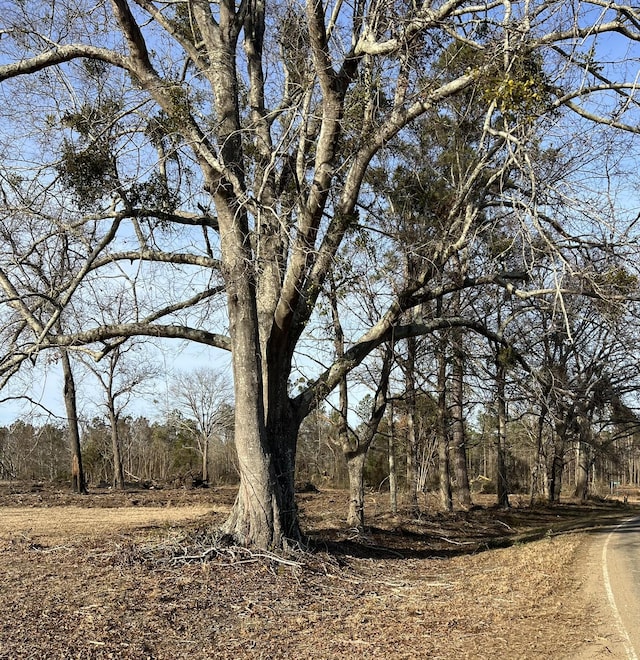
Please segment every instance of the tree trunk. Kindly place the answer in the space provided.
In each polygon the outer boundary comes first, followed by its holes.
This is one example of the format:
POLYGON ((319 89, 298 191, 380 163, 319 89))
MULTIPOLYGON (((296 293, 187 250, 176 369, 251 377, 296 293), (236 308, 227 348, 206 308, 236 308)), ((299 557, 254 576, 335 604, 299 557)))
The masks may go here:
POLYGON ((466 508, 471 507, 472 503, 467 464, 466 443, 464 427, 464 359, 463 336, 462 328, 456 328, 451 331, 452 340, 453 361, 451 382, 452 450, 456 483, 456 494, 461 505, 466 508))
POLYGON ((77 411, 77 403, 75 383, 68 352, 63 348, 61 355, 64 383, 64 400, 68 423, 69 437, 72 461, 71 469, 72 481, 72 488, 74 492, 85 494, 87 493, 85 478, 82 461, 77 411))
POLYGON ((348 452, 345 456, 347 464, 349 481, 349 502, 347 522, 348 527, 360 530, 364 529, 364 468, 366 456, 366 449, 362 451, 348 452))
POLYGON ((209 458, 209 449, 210 441, 208 436, 203 439, 202 465, 202 481, 207 484, 209 480, 209 472, 208 468, 209 458))
POLYGON ((398 487, 397 484, 397 475, 395 449, 395 439, 393 434, 389 434, 388 445, 389 486, 390 496, 390 512, 396 515, 398 511, 397 498, 398 487))
POLYGON ((546 477, 546 464, 544 448, 544 426, 548 410, 546 404, 543 402, 540 414, 537 421, 536 446, 536 454, 531 473, 531 485, 530 504, 532 505, 538 497, 548 498, 548 481, 546 477))
POLYGON ((446 340, 444 336, 440 340, 440 346, 437 357, 438 361, 438 432, 439 438, 438 442, 440 495, 443 508, 447 511, 453 511, 453 500, 451 482, 449 456, 449 435, 446 399, 446 340))
MULTIPOLYGON (((299 526, 294 484, 295 449, 297 425, 293 425, 288 431, 279 435, 275 430, 268 436, 269 442, 256 441, 245 432, 238 435, 236 442, 240 480, 238 494, 230 515, 221 529, 236 542, 245 546, 275 549, 287 547, 303 540, 299 526)), ((236 423, 244 417, 241 410, 236 416, 236 423)))
MULTIPOLYGON (((364 424, 364 428, 349 434, 348 421, 348 387, 346 375, 342 376, 339 385, 338 438, 347 463, 349 479, 350 496, 347 520, 349 527, 364 528, 364 490, 363 473, 366 456, 376 434, 386 408, 388 383, 394 354, 392 345, 387 345, 384 355, 378 384, 369 418, 364 424)), ((334 333, 334 344, 336 356, 340 359, 344 358, 344 334, 339 315, 337 288, 334 279, 330 278, 329 297, 334 333)), ((393 480, 395 489, 395 474, 393 480)), ((390 474, 390 484, 392 479, 390 474)))
POLYGON ((564 455, 565 441, 564 436, 565 428, 565 424, 558 424, 559 428, 555 431, 554 453, 549 470, 548 481, 549 485, 548 487, 549 501, 552 503, 559 502, 562 485, 562 479, 564 467, 564 455))
POLYGON ((505 392, 506 370, 503 361, 500 349, 497 347, 496 372, 496 408, 497 416, 496 465, 497 505, 502 508, 509 508, 510 504, 508 494, 509 490, 506 463, 506 405, 505 392))
POLYGON ((283 548, 302 541, 295 498, 294 480, 296 445, 299 422, 285 394, 279 404, 273 403, 269 411, 268 424, 264 425, 262 419, 263 402, 260 381, 259 365, 254 358, 259 353, 243 357, 234 351, 233 360, 244 360, 255 364, 255 370, 234 368, 236 397, 235 413, 236 435, 236 446, 240 476, 239 491, 232 511, 222 530, 241 545, 264 548, 283 548))
POLYGON ((416 415, 415 366, 417 343, 416 338, 412 337, 407 340, 407 358, 405 364, 405 391, 407 411, 406 419, 407 427, 406 468, 408 499, 410 510, 415 514, 419 513, 418 492, 418 454, 416 432, 416 415))
POLYGON ((118 431, 118 418, 110 405, 109 415, 111 426, 111 433, 113 460, 113 486, 117 489, 123 490, 125 487, 124 473, 118 431))
POLYGON ((588 500, 589 490, 589 480, 592 463, 592 455, 591 446, 585 442, 581 441, 577 445, 576 470, 576 481, 575 496, 584 501, 588 500))

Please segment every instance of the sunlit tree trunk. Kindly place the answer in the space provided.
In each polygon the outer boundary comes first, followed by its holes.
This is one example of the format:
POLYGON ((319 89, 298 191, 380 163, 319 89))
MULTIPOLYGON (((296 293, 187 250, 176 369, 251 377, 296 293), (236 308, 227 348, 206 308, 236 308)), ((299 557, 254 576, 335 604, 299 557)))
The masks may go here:
POLYGON ((345 454, 347 464, 349 483, 349 502, 347 518, 347 526, 351 528, 364 529, 365 513, 364 503, 365 499, 364 478, 364 468, 366 457, 366 453, 362 451, 357 451, 345 454))
POLYGON ((62 365, 64 382, 64 400, 68 423, 69 440, 70 444, 72 461, 71 469, 72 481, 72 489, 78 493, 86 494, 87 490, 86 486, 82 460, 77 410, 77 399, 76 395, 75 382, 68 353, 65 349, 60 352, 62 365))
MULTIPOLYGON (((466 442, 464 424, 464 356, 463 333, 462 328, 453 328, 451 332, 452 367, 451 384, 451 450, 453 457, 456 487, 456 493, 458 500, 462 506, 467 508, 472 505, 467 463, 466 442)), ((458 310, 459 308, 459 293, 458 296, 458 310)))
POLYGON ((202 450, 202 479, 206 484, 209 480, 209 454, 210 440, 208 436, 203 437, 202 450))
POLYGON ((406 420, 407 443, 406 450, 406 468, 408 503, 412 512, 417 513, 419 509, 418 500, 418 456, 416 432, 416 396, 415 373, 417 342, 416 337, 407 339, 407 358, 405 362, 405 382, 406 420))
POLYGON ((438 444, 439 467, 440 497, 443 508, 447 511, 453 511, 453 498, 451 482, 449 455, 449 422, 447 413, 446 370, 446 339, 443 335, 439 341, 439 349, 437 353, 438 371, 438 433, 439 437, 438 444))
MULTIPOLYGON (((295 501, 294 477, 296 440, 300 422, 290 405, 286 385, 289 373, 276 368, 277 362, 270 371, 269 411, 265 416, 263 389, 263 375, 254 288, 241 255, 236 259, 227 258, 228 263, 235 266, 228 274, 228 304, 230 315, 230 331, 233 347, 232 355, 234 371, 236 445, 240 478, 239 490, 232 512, 224 526, 225 532, 244 545, 264 547, 279 547, 302 540, 295 501)), ((237 243, 228 250, 239 248, 237 243)))

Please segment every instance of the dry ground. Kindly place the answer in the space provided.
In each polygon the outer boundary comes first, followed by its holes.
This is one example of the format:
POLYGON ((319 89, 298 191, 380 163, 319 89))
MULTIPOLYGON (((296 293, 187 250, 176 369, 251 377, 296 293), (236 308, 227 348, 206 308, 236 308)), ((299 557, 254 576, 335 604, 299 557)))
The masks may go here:
POLYGON ((501 512, 488 508, 446 515, 431 513, 416 518, 388 515, 383 495, 368 497, 370 528, 366 536, 355 537, 342 523, 347 495, 337 491, 300 494, 301 517, 312 541, 310 550, 280 557, 218 546, 211 533, 233 502, 233 490, 95 492, 87 497, 8 484, 0 488, 0 659, 89 658, 219 659, 425 658, 555 658, 618 657, 608 639, 610 628, 586 589, 585 558, 590 536, 631 512, 619 504, 569 505, 501 512))

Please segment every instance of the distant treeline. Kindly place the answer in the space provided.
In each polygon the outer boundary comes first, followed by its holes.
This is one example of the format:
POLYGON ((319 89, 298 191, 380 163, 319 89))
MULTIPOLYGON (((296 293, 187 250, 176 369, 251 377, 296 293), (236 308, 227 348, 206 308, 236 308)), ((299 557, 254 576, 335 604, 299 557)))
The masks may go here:
MULTIPOLYGON (((176 411, 161 421, 151 421, 145 417, 126 417, 119 421, 119 435, 126 481, 132 484, 155 484, 188 486, 199 483, 202 477, 202 459, 195 423, 176 411)), ((26 480, 68 483, 71 475, 71 458, 65 422, 36 424, 18 420, 9 426, 0 428, 0 480, 26 480)), ((339 447, 332 417, 319 410, 306 420, 301 430, 298 449, 296 479, 299 484, 313 484, 318 487, 344 488, 348 486, 348 475, 345 458, 339 447)), ((389 450, 393 449, 397 488, 402 492, 407 490, 407 439, 405 418, 399 413, 391 426, 388 415, 382 422, 377 436, 368 454, 365 469, 365 483, 368 488, 383 491, 389 489, 389 450)), ((640 485, 640 439, 633 434, 606 443, 606 451, 594 451, 591 475, 591 493, 605 495, 614 485, 640 485)), ((512 493, 530 494, 534 480, 544 481, 545 460, 540 466, 537 448, 525 424, 513 422, 509 426, 509 445, 505 462, 512 493)), ((495 433, 493 420, 486 418, 479 429, 467 428, 466 433, 467 464, 473 492, 496 493, 495 433)), ((82 457, 89 486, 108 485, 113 481, 113 457, 110 425, 106 420, 97 417, 82 424, 82 457)), ((232 428, 211 438, 208 453, 209 485, 235 484, 238 480, 237 461, 232 428)), ((421 491, 436 491, 439 485, 437 438, 430 415, 425 412, 417 429, 419 486, 421 491)), ((569 446, 564 456, 563 494, 571 495, 576 483, 578 448, 569 446)))

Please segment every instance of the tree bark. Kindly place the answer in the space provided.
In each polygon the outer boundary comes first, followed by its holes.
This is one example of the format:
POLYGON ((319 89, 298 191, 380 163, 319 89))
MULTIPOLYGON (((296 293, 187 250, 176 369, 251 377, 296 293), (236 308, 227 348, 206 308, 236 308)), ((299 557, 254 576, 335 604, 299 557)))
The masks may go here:
POLYGON ((418 492, 417 444, 416 431, 416 402, 415 369, 417 345, 417 339, 412 337, 407 340, 407 358, 405 362, 405 391, 407 414, 406 413, 407 439, 406 455, 407 459, 406 469, 407 479, 408 503, 411 510, 415 514, 419 513, 418 492))
POLYGON ((589 478, 592 464, 591 453, 591 446, 585 442, 579 440, 576 450, 576 485, 574 495, 584 501, 588 500, 589 492, 589 478))
POLYGON ((203 438, 202 457, 202 479, 204 483, 208 483, 209 479, 209 472, 208 468, 209 460, 209 450, 210 440, 208 436, 203 438))
POLYGON ((496 454, 496 467, 497 505, 502 508, 509 508, 509 492, 506 462, 506 400, 505 396, 506 376, 506 370, 502 354, 498 346, 496 351, 496 401, 497 423, 496 454))
MULTIPOLYGON (((451 384, 452 450, 456 483, 456 492, 458 500, 463 507, 468 508, 472 506, 472 502, 467 465, 466 440, 464 426, 464 361, 463 328, 453 328, 451 332, 452 339, 451 346, 453 357, 451 384)), ((459 301, 455 313, 459 312, 459 301)), ((456 297, 459 299, 459 292, 456 297)))
POLYGON ((388 445, 389 486, 390 494, 390 512, 397 515, 398 509, 398 496, 397 473, 396 463, 395 442, 394 434, 389 434, 388 445))
MULTIPOLYGON (((240 478, 239 491, 232 511, 222 530, 242 545, 266 548, 283 548, 302 541, 295 499, 294 477, 297 434, 300 422, 285 392, 279 403, 271 399, 267 425, 264 421, 259 345, 256 336, 252 341, 249 326, 231 330, 235 348, 233 355, 234 368, 236 445, 240 478)), ((271 372, 272 378, 278 374, 271 372)))
POLYGON ((560 497, 562 486, 562 480, 564 468, 565 434, 567 425, 563 422, 558 424, 555 431, 554 446, 554 452, 551 463, 548 469, 548 488, 549 502, 556 503, 560 501, 560 497))
MULTIPOLYGON (((386 348, 371 412, 364 425, 364 429, 349 433, 348 420, 348 390, 346 374, 342 376, 339 382, 338 439, 347 463, 350 495, 347 521, 349 527, 364 528, 364 466, 367 453, 374 439, 386 409, 388 384, 393 358, 393 347, 390 343, 386 348)), ((336 357, 340 359, 344 359, 344 334, 339 314, 338 301, 338 293, 335 281, 331 276, 328 296, 331 310, 334 335, 333 339, 336 357)))
POLYGON ((118 417, 114 411, 114 404, 111 399, 109 402, 109 415, 111 427, 111 433, 113 460, 113 486, 117 489, 121 490, 125 488, 124 472, 119 438, 118 425, 118 417))
POLYGON ((438 362, 438 432, 439 438, 438 445, 440 493, 442 506, 447 511, 453 511, 453 500, 450 470, 449 447, 449 422, 447 412, 446 379, 446 339, 443 332, 443 337, 441 337, 437 358, 438 362))
POLYGON ((72 463, 71 467, 72 483, 72 488, 74 492, 86 494, 87 492, 82 460, 78 420, 77 409, 77 399, 76 395, 75 382, 69 356, 67 351, 63 349, 60 353, 63 371, 64 385, 64 400, 68 423, 68 429, 72 463))
MULTIPOLYGON (((544 428, 548 411, 547 404, 543 401, 540 413, 537 420, 536 443, 536 453, 531 472, 531 485, 530 504, 532 505, 538 497, 548 498, 548 482, 546 472, 546 464, 544 446, 544 428)), ((549 392, 544 392, 545 397, 549 392)))
POLYGON ((364 528, 365 517, 364 516, 364 468, 366 457, 366 450, 361 450, 345 454, 347 464, 349 480, 349 503, 347 519, 347 523, 348 527, 360 530, 364 528))

